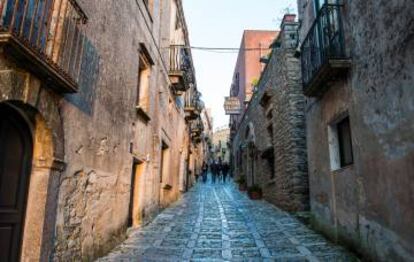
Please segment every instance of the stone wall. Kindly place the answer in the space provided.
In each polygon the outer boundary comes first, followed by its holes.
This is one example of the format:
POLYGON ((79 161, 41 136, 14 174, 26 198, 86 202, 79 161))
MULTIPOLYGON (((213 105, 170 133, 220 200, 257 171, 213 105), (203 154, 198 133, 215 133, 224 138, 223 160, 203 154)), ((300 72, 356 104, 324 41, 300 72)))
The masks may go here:
MULTIPOLYGON (((375 261, 411 261, 414 255, 413 243, 414 239, 414 210, 412 205, 414 164, 414 108, 413 104, 414 90, 414 2, 401 0, 393 1, 358 1, 346 1, 342 12, 345 30, 346 46, 347 51, 352 60, 352 67, 347 76, 337 79, 330 83, 328 91, 321 97, 307 100, 307 113, 309 169, 311 198, 311 208, 315 224, 329 236, 346 242, 365 256, 375 261), (331 172, 328 139, 328 125, 344 113, 349 115, 351 127, 354 162, 352 166, 331 172)), ((302 40, 313 21, 313 1, 297 1, 303 24, 301 32, 302 40)))
POLYGON ((230 150, 228 146, 229 139, 230 133, 230 129, 228 128, 219 128, 214 131, 212 138, 213 149, 212 149, 214 153, 213 156, 214 160, 219 161, 220 158, 223 162, 229 163, 230 159, 230 150))
MULTIPOLYGON (((258 86, 245 114, 232 144, 236 175, 245 175, 249 185, 257 184, 262 187, 265 199, 288 211, 304 211, 308 209, 308 190, 304 108, 304 97, 301 92, 300 69, 299 60, 294 57, 294 51, 291 47, 281 46, 273 49, 270 59, 262 75, 258 86)), ((282 30, 280 35, 284 35, 282 30)))
POLYGON ((299 60, 294 57, 294 53, 292 49, 288 49, 277 57, 276 65, 273 71, 274 76, 273 83, 276 87, 273 93, 272 99, 273 107, 273 134, 275 161, 275 177, 273 181, 275 189, 269 190, 269 193, 274 195, 277 205, 288 211, 303 211, 308 210, 309 205, 306 143, 305 110, 304 112, 305 103, 300 78, 300 69, 299 60))
MULTIPOLYGON (((184 111, 171 90, 168 73, 169 65, 169 48, 162 48, 171 44, 172 32, 170 28, 175 26, 176 13, 171 12, 173 1, 153 1, 153 8, 147 8, 142 0, 109 1, 105 0, 77 0, 78 4, 88 16, 79 84, 79 92, 75 94, 64 94, 54 91, 49 84, 37 78, 31 69, 26 67, 5 50, 1 49, 0 66, 0 102, 13 103, 43 119, 50 133, 51 149, 46 151, 46 142, 34 150, 39 150, 38 167, 44 171, 34 170, 36 178, 30 189, 28 212, 39 208, 39 216, 29 215, 38 219, 35 231, 33 221, 26 223, 23 256, 25 260, 54 260, 58 261, 93 260, 109 251, 124 238, 128 225, 131 195, 134 194, 134 220, 147 223, 163 208, 180 197, 183 183, 191 183, 186 180, 189 169, 189 152, 192 147, 184 111), (137 99, 139 51, 143 45, 148 50, 148 54, 154 63, 149 80, 150 85, 144 117, 137 110, 137 99), (161 174, 162 145, 168 146, 168 160, 163 163, 165 172, 161 174), (132 179, 133 163, 141 163, 134 185, 132 179), (41 186, 34 188, 35 183, 41 186)), ((176 5, 180 19, 184 19, 180 0, 176 5)), ((184 35, 183 41, 188 41, 188 36, 184 35)), ((37 128, 38 123, 34 121, 33 125, 37 128)), ((185 27, 185 20, 180 24, 185 27)))

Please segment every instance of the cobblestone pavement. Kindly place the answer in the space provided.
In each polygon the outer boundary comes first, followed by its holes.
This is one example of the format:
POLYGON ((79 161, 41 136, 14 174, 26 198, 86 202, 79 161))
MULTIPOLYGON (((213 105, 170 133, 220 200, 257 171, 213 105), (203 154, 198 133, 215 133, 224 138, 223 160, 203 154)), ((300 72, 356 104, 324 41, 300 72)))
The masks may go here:
POLYGON ((106 257, 98 261, 270 261, 357 261, 351 254, 347 253, 344 249, 329 242, 320 235, 309 229, 297 220, 288 214, 279 210, 272 205, 264 201, 251 201, 245 195, 238 192, 232 184, 222 185, 205 184, 196 186, 179 201, 171 207, 162 212, 152 223, 140 229, 131 231, 127 240, 115 249, 106 257))

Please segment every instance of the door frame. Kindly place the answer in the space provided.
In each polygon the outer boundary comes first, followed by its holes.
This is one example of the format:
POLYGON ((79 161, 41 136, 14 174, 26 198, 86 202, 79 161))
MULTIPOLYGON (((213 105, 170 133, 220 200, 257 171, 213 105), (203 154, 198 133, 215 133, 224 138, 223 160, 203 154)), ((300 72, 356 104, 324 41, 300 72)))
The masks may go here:
MULTIPOLYGON (((140 197, 140 190, 143 188, 139 188, 140 184, 140 179, 143 174, 144 170, 143 170, 145 162, 138 159, 134 157, 133 160, 132 166, 130 194, 129 210, 128 217, 127 226, 130 227, 134 227, 139 225, 140 223, 138 221, 136 216, 139 215, 139 204, 140 200, 139 195, 140 197)), ((144 217, 140 217, 141 220, 144 217)))
POLYGON ((9 252, 10 258, 9 256, 10 261, 16 261, 20 259, 22 253, 27 207, 30 185, 34 152, 34 144, 33 131, 30 123, 22 112, 17 108, 6 103, 0 103, 0 107, 4 107, 4 114, 10 114, 14 125, 19 131, 19 135, 22 135, 23 149, 24 150, 22 163, 23 167, 20 171, 18 184, 18 194, 22 195, 20 201, 17 205, 20 210, 19 214, 21 215, 20 221, 13 226, 13 230, 12 241, 9 252))

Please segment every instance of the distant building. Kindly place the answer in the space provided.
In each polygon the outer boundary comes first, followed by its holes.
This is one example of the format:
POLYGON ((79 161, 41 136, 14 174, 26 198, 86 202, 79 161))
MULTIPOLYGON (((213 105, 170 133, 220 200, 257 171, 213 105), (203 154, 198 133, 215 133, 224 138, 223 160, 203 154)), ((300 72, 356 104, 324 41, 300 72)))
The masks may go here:
POLYGON ((203 160, 207 163, 209 163, 213 156, 213 133, 214 135, 213 126, 214 120, 212 116, 211 110, 210 108, 206 108, 203 112, 201 116, 204 126, 204 138, 205 142, 203 143, 205 152, 205 157, 204 155, 203 160))
POLYGON ((229 145, 230 131, 231 130, 227 127, 223 127, 215 130, 213 136, 213 159, 217 161, 222 160, 220 161, 225 162, 229 163, 230 159, 230 155, 231 153, 229 145))
POLYGON ((259 60, 266 59, 270 51, 269 47, 277 35, 278 31, 247 30, 244 30, 242 39, 233 77, 230 93, 230 97, 238 97, 242 108, 240 115, 234 115, 230 116, 230 127, 233 133, 235 131, 244 113, 245 109, 253 94, 254 87, 256 86, 264 67, 264 64, 259 60))
MULTIPOLYGON (((194 168, 195 174, 200 175, 202 171, 202 167, 204 162, 209 163, 214 155, 213 150, 213 119, 211 116, 211 110, 205 108, 201 113, 200 120, 199 124, 201 129, 201 133, 199 139, 196 140, 197 146, 195 149, 197 152, 196 156, 193 161, 194 161, 194 168)), ((200 130, 197 128, 193 128, 193 130, 200 130)))

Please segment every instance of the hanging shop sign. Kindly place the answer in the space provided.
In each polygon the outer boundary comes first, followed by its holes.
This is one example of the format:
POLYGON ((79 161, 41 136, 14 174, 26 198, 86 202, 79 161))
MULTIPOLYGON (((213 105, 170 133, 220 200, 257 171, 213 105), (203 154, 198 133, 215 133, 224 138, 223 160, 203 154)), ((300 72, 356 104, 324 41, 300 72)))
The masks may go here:
POLYGON ((238 97, 225 97, 224 110, 225 108, 226 115, 239 115, 241 112, 241 105, 240 101, 238 97))

